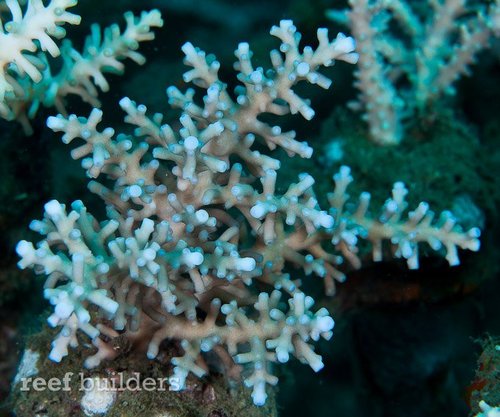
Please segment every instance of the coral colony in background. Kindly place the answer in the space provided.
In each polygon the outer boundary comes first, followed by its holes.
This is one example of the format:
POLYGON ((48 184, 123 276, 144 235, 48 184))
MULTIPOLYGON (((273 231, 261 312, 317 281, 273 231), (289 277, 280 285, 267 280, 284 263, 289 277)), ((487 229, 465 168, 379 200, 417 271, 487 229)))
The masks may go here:
POLYGON ((53 0, 45 7, 41 0, 28 1, 24 14, 17 0, 1 2, 3 6, 7 5, 13 19, 5 23, 0 33, 0 65, 2 73, 0 80, 0 116, 7 120, 16 120, 21 123, 26 133, 31 133, 30 119, 34 118, 40 106, 50 107, 55 106, 59 112, 65 114, 64 97, 74 93, 96 108, 100 105, 97 87, 103 91, 109 91, 109 85, 103 73, 123 73, 124 65, 120 61, 128 58, 142 65, 146 59, 136 51, 140 42, 154 39, 154 35, 149 28, 163 26, 160 14, 157 10, 135 17, 131 12, 125 14, 126 27, 122 34, 117 24, 107 27, 102 34, 98 24, 92 26, 90 35, 86 40, 83 52, 76 51, 69 40, 65 39, 60 49, 52 38, 60 38, 65 36, 64 23, 80 24, 80 17, 65 10, 76 5, 77 0, 53 0), (50 67, 55 66, 53 62, 49 64, 49 57, 61 57, 62 62, 56 74, 50 67))
POLYGON ((453 85, 462 74, 468 74, 477 54, 488 45, 493 34, 500 35, 500 1, 482 2, 472 5, 473 1, 463 0, 421 0, 412 2, 401 0, 349 0, 350 8, 344 11, 329 11, 328 16, 333 20, 348 26, 357 42, 357 51, 360 57, 356 73, 356 85, 360 92, 356 102, 350 103, 353 108, 362 110, 369 127, 371 139, 381 145, 398 144, 404 138, 404 122, 428 111, 439 100, 455 93, 453 85))
MULTIPOLYGON (((102 33, 95 25, 82 54, 73 49, 68 41, 60 49, 53 40, 64 36, 63 24, 79 24, 79 18, 66 10, 76 4, 76 0, 28 1, 24 12, 16 0, 5 1, 13 17, 0 31, 1 92, 2 116, 29 125, 26 116, 32 117, 40 104, 64 110, 64 96, 76 93, 94 106, 88 118, 64 114, 48 118, 47 127, 61 133, 64 144, 77 143, 71 152, 92 179, 88 188, 106 203, 107 219, 99 222, 79 200, 68 206, 54 200, 47 203, 43 220, 31 222, 31 228, 45 237, 36 246, 24 240, 18 244, 19 266, 47 276, 43 295, 55 307, 48 324, 61 329, 52 344, 50 359, 58 363, 78 345, 79 333, 86 335, 98 351, 88 356, 84 365, 90 369, 118 355, 112 346, 114 338, 128 338, 135 346, 146 345, 146 357, 154 360, 164 339, 178 342, 183 354, 172 359, 173 374, 182 390, 189 372, 200 378, 209 372, 205 354, 211 352, 219 358, 230 378, 243 380, 257 406, 266 403, 266 386, 277 384, 273 364, 288 362, 292 355, 318 372, 323 366, 321 357, 314 350, 314 341, 331 338, 334 322, 326 308, 315 308, 313 298, 301 291, 301 281, 317 274, 329 296, 335 293, 335 281, 343 281, 345 269, 361 267, 357 246, 364 240, 371 245, 374 261, 381 261, 385 246, 392 248, 394 256, 406 259, 410 268, 418 268, 419 246, 424 243, 445 256, 451 266, 459 263, 457 249, 479 250, 479 229, 462 230, 448 211, 436 217, 425 202, 407 212, 405 184, 395 182, 392 194, 380 210, 371 210, 369 192, 351 200, 346 191, 352 180, 350 169, 344 165, 334 177, 328 207, 320 207, 313 191, 314 179, 305 172, 283 193, 276 191, 277 174, 282 162, 256 150, 257 143, 284 149, 290 156, 311 157, 312 148, 290 131, 262 122, 262 114, 282 115, 299 113, 307 121, 315 115, 307 100, 293 90, 301 82, 327 89, 332 83, 320 70, 339 61, 356 65, 355 39, 338 33, 332 40, 326 29, 317 29, 317 47, 300 46, 301 35, 290 20, 283 20, 269 32, 280 41, 277 49, 270 52, 271 68, 254 67, 249 44, 240 42, 235 52, 238 86, 231 92, 218 75, 219 61, 187 42, 182 49, 189 69, 183 78, 205 92, 201 100, 190 87, 184 92, 173 86, 166 89, 170 105, 181 110, 180 120, 164 121, 161 114, 148 112, 146 107, 124 97, 119 103, 130 129, 119 133, 112 128, 98 126, 104 116, 98 106, 96 84, 102 91, 109 88, 102 72, 122 72, 124 57, 142 63, 145 59, 136 51, 140 42, 154 38, 153 28, 162 26, 161 14, 154 10, 137 17, 126 13, 127 28, 122 34, 116 25, 102 33), (63 65, 57 74, 52 76, 46 53, 54 57, 62 53, 63 65), (296 267, 292 276, 287 273, 289 266, 296 267)), ((357 29, 362 45, 367 38, 357 29)), ((358 16, 350 13, 351 27, 358 16)))

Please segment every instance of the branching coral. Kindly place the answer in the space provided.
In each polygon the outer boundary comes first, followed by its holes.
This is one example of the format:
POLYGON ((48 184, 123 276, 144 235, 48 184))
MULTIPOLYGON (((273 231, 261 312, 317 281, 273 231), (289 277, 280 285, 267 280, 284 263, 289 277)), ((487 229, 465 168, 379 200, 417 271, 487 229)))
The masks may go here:
POLYGON ((445 95, 452 95, 455 91, 453 85, 463 74, 468 74, 478 52, 487 47, 493 33, 500 34, 500 9, 498 0, 475 8, 466 0, 432 0, 412 4, 403 0, 349 0, 350 9, 343 12, 332 11, 328 14, 333 20, 340 21, 348 25, 358 43, 359 60, 356 85, 360 92, 357 102, 352 107, 364 111, 364 118, 368 124, 372 140, 381 145, 397 144, 402 140, 404 133, 404 121, 418 112, 422 112, 445 95))
POLYGON ((266 401, 266 386, 278 383, 270 368, 273 362, 285 363, 293 356, 318 371, 324 364, 311 343, 331 337, 334 323, 326 309, 313 310, 314 300, 300 290, 300 279, 292 279, 287 272, 291 266, 323 278, 328 293, 334 294, 334 281, 345 279, 339 268, 345 258, 355 268, 362 264, 357 255, 358 239, 372 241, 375 260, 382 257, 382 241, 389 240, 395 248, 395 255, 407 258, 410 267, 418 267, 418 243, 427 241, 436 250, 444 246, 450 264, 458 264, 457 247, 478 250, 478 230, 463 232, 448 214, 436 225, 424 202, 404 220, 406 188, 398 182, 378 218, 368 214, 369 194, 363 193, 353 208, 345 191, 352 179, 346 166, 337 174, 328 212, 320 208, 312 190, 314 179, 305 173, 282 194, 276 190, 279 161, 253 150, 257 139, 273 149, 279 145, 291 155, 311 156, 311 147, 295 139, 295 133, 261 121, 259 115, 299 113, 308 120, 315 114, 307 101, 294 93, 293 87, 302 80, 328 88, 331 82, 318 70, 339 60, 355 63, 354 40, 341 34, 330 42, 326 29, 318 29, 318 48, 299 48, 300 35, 291 21, 284 20, 270 32, 281 41, 279 50, 271 52, 272 69, 254 68, 248 43, 241 43, 236 51, 239 86, 233 96, 218 76, 219 62, 188 43, 182 46, 190 69, 183 77, 206 91, 201 103, 196 101, 194 88, 183 93, 173 86, 167 90, 171 105, 182 109, 178 130, 163 122, 162 114, 148 115, 146 107, 124 98, 119 103, 133 132, 116 134, 113 128, 98 128, 103 113, 95 108, 88 118, 61 115, 49 118, 48 127, 63 134, 63 142, 84 141, 71 152, 92 179, 88 187, 107 203, 108 219, 100 224, 78 200, 70 210, 55 200, 46 204, 44 220, 32 222, 31 228, 46 237, 36 246, 24 240, 17 245, 21 268, 31 267, 47 276, 45 296, 55 308, 48 324, 63 327, 54 341, 50 358, 59 362, 78 341, 79 330, 91 338, 98 351, 85 361, 88 368, 119 354, 112 346, 114 338, 126 337, 138 351, 143 348, 151 360, 157 356, 164 340, 177 341, 185 354, 172 359, 175 385, 182 388, 190 372, 199 377, 209 372, 204 356, 211 351, 220 359, 230 377, 237 378, 242 365, 244 383, 253 389, 254 404, 261 405, 266 401))
POLYGON ((52 38, 59 38, 64 37, 65 31, 61 26, 66 23, 73 24, 80 24, 80 17, 65 10, 76 5, 77 0, 53 0, 46 6, 39 0, 29 0, 24 14, 17 0, 7 0, 6 2, 13 19, 5 23, 0 28, 0 43, 1 47, 0 58, 0 65, 2 72, 0 79, 0 102, 4 101, 6 92, 14 92, 15 80, 8 74, 7 67, 14 63, 16 73, 26 75, 35 82, 41 81, 42 75, 35 59, 31 53, 36 52, 39 48, 55 57, 60 54, 60 50, 52 38), (39 47, 34 41, 39 41, 39 47))
POLYGON ((101 31, 99 25, 93 25, 91 35, 87 38, 82 54, 76 50, 68 39, 64 40, 60 49, 48 35, 60 38, 65 35, 65 31, 59 25, 66 22, 76 24, 80 23, 80 17, 67 12, 63 13, 64 9, 76 5, 76 1, 53 0, 45 9, 41 1, 29 1, 26 12, 23 16, 17 0, 7 2, 14 19, 5 25, 7 32, 0 37, 0 44, 2 48, 0 59, 3 68, 2 85, 0 92, 0 115, 7 120, 16 120, 22 124, 26 133, 31 133, 31 129, 29 119, 34 117, 41 105, 48 107, 55 106, 59 112, 65 113, 64 98, 70 94, 76 94, 96 108, 99 104, 97 87, 103 91, 108 91, 109 86, 104 73, 123 73, 124 67, 121 61, 128 58, 142 65, 146 60, 137 50, 140 43, 154 39, 153 28, 162 26, 163 22, 159 10, 144 12, 139 16, 134 16, 131 12, 125 13, 126 27, 122 33, 119 26, 115 24, 101 31), (55 74, 53 70, 55 66, 44 52, 46 49, 52 58, 61 55, 62 62, 61 67, 55 74), (39 42, 41 48, 36 47, 35 40, 39 42))

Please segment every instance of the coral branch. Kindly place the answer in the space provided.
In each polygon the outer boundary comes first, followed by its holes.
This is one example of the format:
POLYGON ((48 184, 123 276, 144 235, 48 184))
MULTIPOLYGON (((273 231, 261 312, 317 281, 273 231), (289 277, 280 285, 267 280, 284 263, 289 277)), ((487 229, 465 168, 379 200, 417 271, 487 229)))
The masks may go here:
POLYGON ((331 11, 327 14, 331 19, 349 26, 358 44, 359 62, 356 72, 356 86, 360 92, 357 102, 353 103, 352 107, 365 113, 363 117, 368 124, 371 139, 381 145, 397 145, 404 136, 404 122, 418 113, 423 113, 439 100, 454 93, 453 84, 464 74, 469 74, 469 66, 473 64, 478 53, 489 45, 490 39, 500 33, 500 4, 497 0, 489 5, 480 5, 474 11, 467 0, 429 0, 426 11, 417 13, 415 5, 408 1, 400 0, 349 0, 350 9, 342 12, 331 11))

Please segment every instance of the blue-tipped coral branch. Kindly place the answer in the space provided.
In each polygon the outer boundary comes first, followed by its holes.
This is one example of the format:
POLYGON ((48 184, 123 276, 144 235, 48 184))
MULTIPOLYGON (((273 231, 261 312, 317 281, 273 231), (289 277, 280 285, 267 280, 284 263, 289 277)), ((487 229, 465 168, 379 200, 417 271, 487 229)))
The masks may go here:
POLYGON ((66 33, 62 24, 80 24, 80 17, 65 10, 78 4, 76 0, 52 0, 47 7, 39 0, 28 0, 25 13, 17 0, 6 1, 12 18, 0 31, 0 67, 3 71, 0 75, 0 116, 7 120, 15 120, 21 123, 26 133, 31 134, 30 119, 34 118, 40 106, 50 107, 55 106, 59 112, 65 114, 64 98, 70 94, 77 95, 94 107, 99 107, 98 90, 108 91, 109 85, 105 77, 106 73, 122 74, 124 70, 123 60, 130 59, 141 65, 146 61, 137 50, 141 42, 154 40, 152 29, 163 26, 163 22, 159 10, 144 12, 139 16, 134 16, 131 12, 125 13, 126 26, 122 33, 117 23, 101 31, 100 25, 92 25, 91 35, 87 37, 82 53, 78 52, 66 38, 60 48, 51 38, 63 38, 66 33), (49 59, 61 56, 62 64, 58 71, 54 74, 54 63, 49 59))

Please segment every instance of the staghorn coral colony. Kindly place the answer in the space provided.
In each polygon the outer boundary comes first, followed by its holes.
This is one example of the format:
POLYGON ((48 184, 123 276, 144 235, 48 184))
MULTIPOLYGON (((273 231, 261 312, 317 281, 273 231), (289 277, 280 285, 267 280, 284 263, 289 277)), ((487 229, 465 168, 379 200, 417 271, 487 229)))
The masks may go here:
MULTIPOLYGON (((275 190, 280 161, 255 150, 254 141, 263 141, 271 150, 281 146, 290 156, 311 157, 312 148, 295 138, 295 133, 261 121, 259 116, 266 113, 280 115, 299 113, 309 121, 315 112, 292 88, 302 80, 327 89, 332 82, 318 70, 337 61, 357 62, 354 40, 341 34, 329 41, 327 29, 318 29, 318 48, 299 47, 301 35, 290 20, 283 20, 270 31, 280 42, 279 49, 270 52, 272 68, 253 67, 249 45, 241 42, 235 52, 239 84, 232 95, 218 76, 220 63, 189 43, 184 44, 185 63, 192 68, 184 74, 184 80, 206 91, 201 104, 195 98, 195 89, 168 88, 169 104, 182 110, 177 130, 163 120, 162 114, 148 115, 146 107, 124 97, 119 103, 132 130, 118 134, 111 128, 98 128, 103 113, 95 107, 88 118, 61 115, 48 118, 47 127, 63 134, 63 142, 84 141, 71 152, 92 179, 88 187, 106 202, 108 219, 99 223, 78 200, 70 208, 54 200, 46 204, 44 220, 31 222, 32 229, 47 237, 35 246, 24 240, 17 245, 21 268, 31 267, 47 276, 44 295, 55 308, 48 324, 62 328, 52 345, 50 358, 58 363, 78 343, 77 332, 86 333, 98 351, 86 359, 85 366, 91 368, 117 355, 111 340, 120 336, 147 341, 147 357, 156 358, 162 340, 178 340, 184 355, 172 359, 175 377, 183 389, 188 373, 201 377, 209 371, 203 355, 215 351, 231 377, 238 378, 241 364, 244 384, 253 388, 252 399, 257 406, 266 403, 266 386, 278 383, 271 364, 287 362, 292 355, 318 372, 324 364, 311 343, 331 337, 334 322, 325 308, 313 309, 314 299, 300 290, 300 279, 312 273, 322 278, 327 294, 334 295, 335 280, 344 281, 343 262, 359 268, 358 240, 366 240, 372 244, 374 260, 381 260, 383 241, 388 241, 397 257, 406 258, 410 268, 418 268, 418 244, 427 242, 433 250, 443 250, 450 265, 458 264, 457 248, 478 250, 479 229, 461 230, 447 211, 436 222, 426 202, 406 214, 406 189, 402 183, 395 183, 392 194, 378 215, 369 212, 370 193, 364 193, 351 205, 346 190, 352 179, 349 168, 341 167, 326 209, 320 208, 312 189, 315 180, 306 172, 282 194, 275 190), (284 271, 289 263, 303 272, 290 276, 284 271)), ((149 24, 139 21, 138 32, 149 32, 149 24)))

